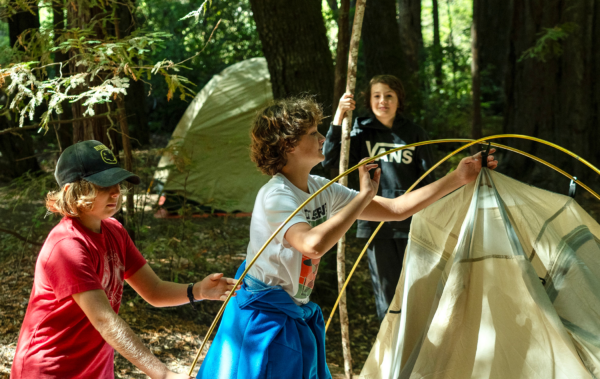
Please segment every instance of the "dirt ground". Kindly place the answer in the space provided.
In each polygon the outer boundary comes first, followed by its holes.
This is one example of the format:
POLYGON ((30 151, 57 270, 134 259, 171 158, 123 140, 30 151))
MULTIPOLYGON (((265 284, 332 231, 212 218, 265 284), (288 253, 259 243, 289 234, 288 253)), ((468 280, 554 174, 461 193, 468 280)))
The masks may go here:
MULTIPOLYGON (((249 218, 216 217, 181 219, 156 219, 147 211, 137 222, 136 241, 138 247, 161 278, 184 283, 200 280, 209 273, 220 272, 232 277, 245 256, 249 235, 249 218)), ((158 357, 176 372, 187 372, 208 329, 221 304, 217 302, 201 302, 196 312, 188 305, 169 308, 154 308, 144 301, 126 284, 119 314, 158 357)), ((5 233, 0 233, 0 379, 8 378, 22 321, 28 304, 39 246, 25 242, 5 233)), ((354 373, 358 373, 367 357, 379 329, 367 263, 362 261, 348 289, 348 304, 354 373)), ((0 228, 16 231, 39 244, 59 219, 40 216, 41 201, 37 200, 22 206, 8 206, 0 202, 0 228)), ((312 300, 322 307, 325 318, 328 318, 337 295, 335 252, 330 252, 322 259, 312 300)), ((334 377, 342 378, 343 359, 337 314, 327 335, 327 360, 334 377)), ((145 378, 146 376, 117 353, 115 359, 115 377, 120 378, 145 378)), ((367 241, 354 238, 355 230, 350 230, 347 241, 347 273, 367 241)), ((577 200, 596 220, 600 219, 600 201, 585 193, 578 195, 577 200)))
MULTIPOLYGON (((191 235, 186 246, 192 246, 192 251, 186 257, 169 254, 168 247, 173 245, 173 237, 169 237, 169 231, 181 228, 179 219, 162 220, 147 217, 144 223, 150 234, 141 235, 138 246, 160 277, 185 283, 198 280, 212 272, 222 272, 231 277, 244 258, 248 238, 249 218, 229 219, 218 218, 192 219, 186 227, 191 235)), ((145 343, 168 367, 177 372, 188 372, 199 347, 221 303, 217 302, 200 302, 196 312, 187 304, 180 307, 164 308, 154 308, 145 302, 126 284, 119 314, 145 343)), ((32 285, 35 264, 39 247, 19 241, 12 236, 0 233, 0 246, 14 245, 13 253, 0 256, 0 342, 0 378, 8 378, 22 321, 26 310, 32 285)), ((375 311, 367 264, 363 262, 356 274, 349 291, 348 299, 351 324, 352 345, 355 373, 359 372, 377 333, 379 324, 375 311)), ((335 276, 335 251, 322 261, 313 297, 314 301, 322 305, 325 318, 329 316, 337 291, 335 276)), ((336 316, 327 335, 327 351, 330 368, 335 377, 343 378, 343 362, 338 321, 336 316)), ((147 378, 144 374, 117 353, 115 357, 115 378, 147 378)), ((348 261, 353 263, 359 253, 364 241, 350 237, 348 243, 348 261)), ((7 226, 0 221, 0 227, 7 226)), ((199 369, 197 364, 194 373, 199 369)))

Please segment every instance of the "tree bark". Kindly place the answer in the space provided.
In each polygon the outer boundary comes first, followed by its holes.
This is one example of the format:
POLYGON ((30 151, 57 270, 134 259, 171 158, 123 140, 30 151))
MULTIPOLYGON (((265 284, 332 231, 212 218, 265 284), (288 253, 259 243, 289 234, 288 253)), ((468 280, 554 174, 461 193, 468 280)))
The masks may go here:
MULTIPOLYGON (((329 49, 324 22, 321 11, 321 0, 298 0, 292 1, 270 0, 251 0, 250 3, 261 42, 264 55, 267 61, 270 74, 274 98, 278 99, 306 94, 315 95, 317 101, 322 104, 327 115, 331 107, 333 97, 334 77, 333 60, 329 49)), ((325 133, 325 126, 320 126, 321 133, 325 133)))
MULTIPOLYGON (((600 108, 600 38, 599 28, 600 20, 600 4, 593 0, 575 0, 568 2, 557 2, 550 0, 525 0, 513 2, 508 73, 505 87, 507 107, 504 129, 508 133, 516 133, 534 136, 553 142, 574 152, 596 166, 600 160, 600 152, 597 146, 600 123, 598 112, 600 108), (561 43, 563 51, 559 57, 548 57, 546 62, 531 58, 518 61, 525 50, 533 46, 544 28, 551 28, 571 21, 580 27, 561 43)), ((502 164, 509 175, 532 184, 566 194, 569 181, 558 174, 521 156, 510 154, 502 164)), ((511 145, 540 157, 575 175, 598 192, 598 178, 589 169, 572 158, 550 147, 528 141, 511 141, 511 145)))
MULTIPOLYGON (((0 138, 0 176, 7 180, 13 179, 18 177, 29 171, 35 172, 40 170, 40 166, 35 158, 18 160, 26 157, 30 157, 35 155, 32 136, 28 133, 23 133, 19 135, 8 134, 0 138)), ((40 25, 37 14, 32 14, 28 12, 21 12, 8 19, 9 27, 9 38, 11 46, 14 46, 21 34, 30 29, 38 29, 40 25)), ((18 127, 17 122, 17 115, 11 111, 12 118, 4 117, 0 116, 0 130, 18 127)), ((4 109, 8 109, 11 101, 4 91, 0 91, 0 104, 3 104, 4 109)))
POLYGON ((341 6, 339 10, 338 25, 338 40, 336 54, 334 89, 332 112, 333 115, 336 112, 339 100, 344 93, 346 88, 349 48, 350 40, 349 17, 350 0, 341 0, 341 6))
MULTIPOLYGON (((482 126, 481 103, 481 86, 479 60, 479 45, 478 38, 479 24, 477 15, 480 6, 479 1, 481 0, 473 0, 473 21, 471 29, 471 46, 472 60, 471 64, 472 84, 472 119, 471 138, 478 139, 482 137, 482 126)), ((471 153, 474 154, 479 150, 479 145, 473 145, 471 148, 471 153)))
MULTIPOLYGON (((111 124, 109 120, 104 118, 91 119, 73 122, 73 144, 85 140, 96 140, 102 142, 117 154, 116 136, 116 132, 108 132, 108 128, 111 124)), ((93 17, 100 14, 101 10, 96 7, 90 7, 88 2, 84 1, 78 1, 77 4, 71 2, 68 7, 68 24, 69 28, 75 28, 84 29, 89 27, 89 24, 93 17)), ((71 106, 73 118, 78 119, 83 118, 87 107, 83 106, 81 101, 74 103, 71 106)), ((75 73, 86 72, 85 66, 76 66, 76 62, 72 61, 69 64, 69 71, 75 73)), ((93 106, 96 114, 108 113, 109 109, 106 103, 93 106)), ((104 39, 104 34, 96 23, 94 30, 97 39, 104 39)), ((86 87, 90 87, 100 84, 99 78, 88 82, 86 87)), ((86 88, 80 86, 74 89, 73 93, 76 94, 83 92, 86 88)), ((75 52, 71 51, 69 56, 73 56, 75 52)))
MULTIPOLYGON (((129 135, 133 141, 138 146, 144 145, 147 146, 150 142, 150 135, 148 125, 148 115, 146 101, 147 93, 144 84, 141 80, 131 80, 124 101, 124 106, 127 111, 127 122, 129 135)), ((137 19, 128 6, 123 4, 118 6, 118 13, 119 17, 114 26, 115 30, 114 32, 118 39, 123 38, 129 35, 136 29, 137 19)), ((135 4, 134 0, 131 4, 135 4)))
POLYGON ((508 62, 508 50, 510 34, 510 1, 502 0, 485 1, 480 3, 477 13, 473 15, 474 22, 477 22, 478 28, 477 34, 478 40, 479 63, 482 87, 482 101, 490 103, 490 108, 486 111, 493 114, 502 114, 504 107, 504 94, 502 90, 506 74, 508 62))
POLYGON ((436 85, 439 89, 443 84, 443 77, 442 68, 443 60, 441 43, 440 38, 439 10, 438 0, 432 0, 433 26, 433 52, 432 56, 434 63, 434 73, 436 85))
POLYGON ((452 73, 452 85, 454 96, 457 97, 457 84, 456 80, 457 64, 456 55, 453 38, 453 31, 452 12, 450 6, 450 0, 447 0, 446 3, 447 7, 447 11, 449 26, 449 31, 447 47, 451 61, 452 73))
POLYGON ((363 46, 365 58, 365 74, 368 82, 375 75, 389 74, 398 77, 404 84, 407 102, 405 112, 410 113, 415 107, 415 97, 419 94, 408 68, 407 62, 401 42, 396 15, 396 5, 395 0, 378 0, 367 3, 364 16, 363 39, 363 46))
POLYGON ((423 43, 421 25, 421 0, 398 0, 399 29, 400 39, 406 59, 409 78, 413 81, 416 88, 419 88, 419 71, 420 63, 423 52, 423 43))
MULTIPOLYGON (((64 1, 52 3, 53 9, 53 25, 55 32, 55 39, 61 33, 59 32, 68 28, 67 21, 64 14, 65 6, 64 1)), ((73 127, 63 127, 59 124, 52 127, 53 131, 56 135, 60 152, 69 146, 73 143, 73 127)), ((67 73, 69 69, 68 63, 69 55, 68 53, 63 53, 59 50, 54 52, 54 63, 63 62, 62 71, 63 73, 67 73)), ((68 120, 72 119, 72 107, 67 100, 61 103, 63 113, 57 116, 57 120, 68 120)), ((60 70, 60 67, 55 67, 55 70, 60 70)))
MULTIPOLYGON (((358 0, 356 4, 350 47, 350 53, 348 59, 348 68, 346 88, 346 92, 354 93, 356 82, 358 55, 365 9, 366 0, 358 0)), ((347 379, 352 379, 352 361, 350 345, 349 328, 349 324, 346 300, 346 293, 343 293, 340 299, 339 308, 345 374, 347 379)), ((342 124, 342 134, 339 170, 341 173, 347 170, 349 161, 350 137, 350 131, 352 123, 352 111, 347 111, 342 124)), ((346 262, 345 257, 345 235, 338 241, 337 248, 338 291, 342 292, 346 277, 345 272, 345 266, 346 262)), ((345 176, 338 181, 343 185, 347 186, 349 177, 345 176)))
MULTIPOLYGON (((124 157, 124 168, 128 171, 133 172, 133 159, 131 146, 131 142, 129 136, 129 130, 127 120, 127 116, 125 103, 123 95, 118 95, 116 100, 119 112, 119 125, 122 138, 122 142, 124 157)), ((125 226, 130 236, 135 244, 135 234, 133 225, 134 217, 134 188, 132 184, 127 182, 126 184, 128 192, 126 198, 126 213, 125 226)))

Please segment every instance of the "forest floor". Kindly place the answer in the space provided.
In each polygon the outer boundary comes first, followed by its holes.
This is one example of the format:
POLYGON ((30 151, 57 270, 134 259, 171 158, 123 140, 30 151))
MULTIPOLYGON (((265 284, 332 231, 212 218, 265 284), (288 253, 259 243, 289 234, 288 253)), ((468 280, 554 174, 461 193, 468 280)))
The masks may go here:
MULTIPOLYGON (((222 272, 232 277, 245 257, 248 240, 250 218, 229 218, 219 217, 179 219, 156 219, 148 212, 138 232, 137 245, 155 271, 163 279, 186 283, 200 280, 206 275, 213 272, 222 272)), ((196 312, 188 305, 166 308, 153 308, 142 299, 126 284, 119 314, 159 359, 176 372, 187 372, 208 329, 221 304, 220 302, 200 302, 196 312)), ((0 364, 0 378, 8 378, 10 371, 20 328, 28 304, 39 246, 32 245, 7 234, 0 233, 0 364)), ((348 303, 354 365, 355 372, 359 373, 380 327, 376 315, 367 262, 359 266, 348 292, 348 303)), ((35 206, 0 209, 6 216, 0 222, 0 228, 16 230, 39 243, 58 219, 51 217, 31 232, 32 228, 27 228, 28 213, 32 217, 41 202, 35 206), (20 229, 16 224, 24 224, 20 229)), ((337 294, 337 286, 335 270, 335 250, 326 255, 319 268, 318 280, 311 299, 323 307, 324 316, 328 317, 337 294)), ((327 335, 327 360, 334 377, 343 377, 343 361, 339 325, 337 315, 327 335)), ((115 359, 115 377, 120 378, 146 378, 144 374, 117 353, 115 359)), ((365 242, 352 237, 355 233, 350 231, 347 250, 349 264, 354 262, 365 242)))
MULTIPOLYGON (((137 246, 152 267, 162 279, 183 283, 197 282, 210 273, 221 272, 232 278, 245 257, 249 236, 250 218, 218 217, 154 218, 156 198, 145 198, 137 207, 134 228, 137 246)), ((59 220, 56 216, 46 216, 42 199, 55 184, 50 168, 45 175, 16 180, 11 185, 0 187, 0 229, 14 231, 35 244, 23 241, 12 235, 0 232, 0 379, 8 378, 10 372, 19 332, 31 291, 35 264, 40 247, 48 233, 59 220)), ((188 305, 166 308, 154 308, 141 299, 132 288, 126 285, 119 313, 151 350, 175 372, 187 372, 205 335, 220 306, 220 302, 200 302, 196 312, 188 305)), ((347 290, 352 354, 354 372, 359 373, 369 353, 379 329, 368 265, 365 259, 359 266, 347 290)), ((319 267, 318 277, 311 299, 322 307, 324 316, 327 320, 337 296, 336 259, 335 250, 325 255, 319 267)), ((334 377, 343 378, 343 359, 338 315, 336 313, 327 336, 327 360, 334 377)), ((136 172, 142 179, 141 190, 148 188, 155 170, 158 155, 152 150, 137 157, 136 172)), ((355 238, 354 227, 347 235, 347 273, 351 268, 367 240, 355 238)), ((120 378, 145 378, 144 374, 116 353, 115 362, 115 377, 120 378)), ((600 220, 600 202, 580 189, 577 200, 596 220, 600 220)), ((461 156, 456 156, 439 169, 438 176, 457 164, 461 156)))

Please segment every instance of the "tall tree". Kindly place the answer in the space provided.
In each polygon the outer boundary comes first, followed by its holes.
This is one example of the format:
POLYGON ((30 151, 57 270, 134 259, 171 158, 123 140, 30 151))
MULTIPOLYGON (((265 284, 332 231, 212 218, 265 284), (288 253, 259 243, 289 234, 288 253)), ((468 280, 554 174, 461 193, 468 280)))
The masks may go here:
MULTIPOLYGON (((13 135, 7 134, 0 136, 0 152, 2 159, 0 166, 1 175, 6 179, 12 179, 20 176, 29 171, 36 171, 41 170, 36 159, 32 158, 35 154, 31 135, 27 132, 13 135)), ((38 15, 28 12, 20 12, 8 19, 9 29, 9 36, 11 47, 18 43, 19 37, 25 32, 31 32, 35 33, 40 26, 38 15)), ((15 116, 11 118, 0 116, 0 129, 16 128, 15 116)), ((6 110, 11 101, 5 92, 0 89, 0 101, 4 111, 6 110)))
MULTIPOLYGON (((52 4, 53 10, 53 23, 55 44, 59 44, 59 36, 61 35, 61 31, 67 29, 68 26, 66 21, 64 1, 57 1, 52 4)), ((60 152, 73 143, 73 131, 71 125, 59 125, 57 126, 53 126, 58 142, 60 152)), ((58 120, 68 120, 72 119, 72 111, 69 102, 66 100, 62 102, 63 114, 57 115, 58 120)), ((64 66, 68 66, 69 54, 58 50, 54 52, 54 63, 63 63, 64 66)))
MULTIPOLYGON (((262 45, 264 55, 268 64, 274 97, 278 99, 306 93, 316 95, 316 99, 322 104, 326 113, 330 113, 333 96, 334 80, 333 60, 328 45, 325 26, 321 10, 321 0, 301 0, 291 1, 269 0, 251 0, 250 3, 262 45)), ((324 126, 322 132, 326 132, 324 126)))
POLYGON ((434 73, 436 84, 438 88, 442 86, 443 82, 443 75, 442 71, 443 59, 440 35, 439 8, 438 0, 432 0, 433 26, 433 52, 432 56, 434 63, 434 73))
MULTIPOLYGON (((471 64, 472 86, 472 119, 471 138, 478 139, 482 137, 482 126, 481 103, 481 90, 480 67, 480 57, 479 59, 480 44, 478 36, 480 24, 479 23, 478 12, 480 8, 480 0, 473 0, 473 20, 471 30, 471 49, 472 55, 471 64)), ((470 148, 472 153, 476 153, 478 146, 474 145, 470 148)))
MULTIPOLYGON (((516 133, 534 136, 553 142, 578 154, 596 166, 600 161, 600 150, 596 147, 600 136, 600 35, 600 4, 594 0, 573 0, 569 2, 558 2, 551 0, 522 0, 513 2, 512 7, 511 35, 507 81, 505 85, 507 109, 504 128, 506 133, 516 133), (552 33, 561 40, 539 37, 552 33)), ((547 188, 565 193, 569 182, 562 177, 555 176, 552 171, 521 156, 512 155, 502 163, 510 175, 547 188)), ((511 143, 517 147, 538 156, 575 175, 585 183, 598 189, 597 175, 591 173, 589 169, 563 153, 542 144, 519 140, 511 143)))
POLYGON ((397 0, 398 4, 398 19, 400 38, 407 64, 408 74, 411 80, 415 82, 414 85, 418 87, 419 83, 418 76, 421 58, 423 53, 423 43, 421 21, 421 0, 397 0))
POLYGON ((394 75, 403 81, 407 95, 407 113, 415 108, 415 100, 418 90, 412 78, 400 39, 400 35, 396 18, 396 5, 395 0, 380 0, 367 3, 364 17, 363 34, 363 46, 365 58, 365 68, 367 81, 375 75, 387 74, 394 75))
MULTIPOLYGON (((101 8, 92 6, 88 1, 78 1, 76 5, 75 3, 68 4, 68 24, 69 28, 77 28, 82 30, 92 27, 97 39, 103 39, 106 35, 106 30, 98 20, 106 16, 101 8)), ((113 151, 117 151, 116 147, 117 135, 115 131, 107 131, 112 122, 106 117, 101 117, 73 122, 73 143, 86 140, 97 140, 110 147, 114 147, 113 151)), ((87 107, 80 102, 74 102, 71 107, 74 120, 83 118, 87 107)), ((72 73, 81 73, 86 72, 86 67, 78 64, 77 60, 71 60, 69 64, 69 71, 72 73)), ((98 85, 101 81, 102 72, 93 80, 87 82, 85 87, 79 87, 74 90, 76 94, 84 91, 88 87, 98 85)), ((94 105, 94 110, 97 115, 109 113, 109 106, 107 103, 94 105)), ((70 57, 75 56, 78 52, 74 50, 70 50, 70 57)), ((110 111, 115 111, 114 107, 110 111)))
POLYGON ((489 0, 481 2, 476 13, 473 14, 473 19, 478 25, 477 29, 479 60, 479 64, 481 75, 482 92, 481 95, 484 102, 491 103, 490 111, 495 114, 501 114, 504 108, 504 94, 502 90, 507 71, 508 59, 508 52, 510 33, 510 26, 511 6, 511 1, 501 0, 489 0))

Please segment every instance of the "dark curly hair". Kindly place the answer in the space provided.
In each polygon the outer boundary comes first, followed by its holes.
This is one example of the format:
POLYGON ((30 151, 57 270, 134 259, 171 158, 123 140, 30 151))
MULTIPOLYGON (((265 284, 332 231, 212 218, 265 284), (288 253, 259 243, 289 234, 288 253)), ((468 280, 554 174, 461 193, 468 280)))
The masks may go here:
POLYGON ((282 169, 287 163, 286 153, 296 146, 299 142, 301 137, 307 133, 308 129, 319 124, 323 118, 322 107, 311 98, 307 97, 289 98, 276 101, 262 110, 258 112, 251 129, 251 136, 250 155, 251 159, 257 166, 260 171, 268 175, 274 175, 282 169))
POLYGON ((398 99, 398 103, 397 114, 401 114, 404 110, 405 106, 405 91, 402 82, 396 77, 392 75, 377 75, 372 78, 369 83, 366 89, 363 93, 364 101, 366 108, 372 111, 370 102, 371 98, 371 90, 372 86, 379 83, 388 85, 396 94, 398 99))

